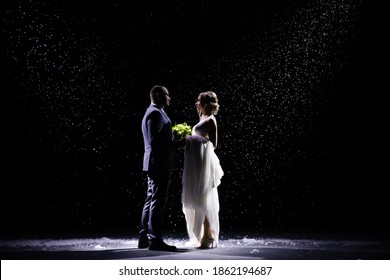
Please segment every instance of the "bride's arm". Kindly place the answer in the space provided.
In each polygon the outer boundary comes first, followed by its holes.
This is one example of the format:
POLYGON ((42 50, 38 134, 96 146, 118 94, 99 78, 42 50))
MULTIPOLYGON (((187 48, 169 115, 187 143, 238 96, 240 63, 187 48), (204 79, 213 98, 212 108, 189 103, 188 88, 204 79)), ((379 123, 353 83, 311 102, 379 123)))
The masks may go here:
POLYGON ((209 134, 209 138, 210 140, 213 144, 215 150, 217 147, 218 137, 217 128, 217 124, 215 118, 210 118, 209 122, 208 120, 209 134))

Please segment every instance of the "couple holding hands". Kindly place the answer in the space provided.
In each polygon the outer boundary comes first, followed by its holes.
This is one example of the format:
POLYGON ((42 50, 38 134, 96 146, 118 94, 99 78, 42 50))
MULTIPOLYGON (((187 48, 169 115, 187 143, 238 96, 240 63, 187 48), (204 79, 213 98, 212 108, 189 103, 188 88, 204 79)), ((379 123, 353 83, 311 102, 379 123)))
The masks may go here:
POLYGON ((173 139, 172 124, 164 109, 169 106, 171 98, 166 87, 155 85, 150 92, 151 104, 147 109, 142 121, 142 130, 144 141, 144 152, 143 169, 147 174, 147 193, 142 213, 139 235, 138 248, 149 248, 149 250, 170 251, 177 251, 176 247, 165 243, 162 236, 163 228, 163 213, 166 205, 170 175, 174 166, 175 148, 184 148, 185 152, 182 179, 182 207, 185 217, 187 230, 190 242, 195 247, 201 249, 212 248, 217 245, 219 236, 219 201, 217 188, 221 181, 223 171, 214 150, 217 146, 218 135, 216 118, 219 108, 218 100, 216 94, 211 91, 200 93, 195 104, 199 117, 199 121, 192 129, 192 134, 180 140, 173 139))

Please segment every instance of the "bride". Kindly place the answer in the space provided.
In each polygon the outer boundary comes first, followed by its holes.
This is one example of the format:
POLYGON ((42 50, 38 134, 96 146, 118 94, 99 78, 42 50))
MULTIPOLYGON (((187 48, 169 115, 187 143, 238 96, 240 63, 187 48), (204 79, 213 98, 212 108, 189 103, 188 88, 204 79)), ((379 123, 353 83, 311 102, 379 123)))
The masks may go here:
POLYGON ((182 192, 182 205, 186 221, 187 231, 190 239, 190 243, 198 248, 203 249, 211 248, 218 244, 219 236, 219 201, 217 188, 220 184, 223 171, 220 165, 219 160, 214 151, 217 146, 218 130, 215 116, 218 112, 219 108, 218 99, 215 93, 211 91, 207 91, 199 94, 195 104, 201 121, 192 128, 192 135, 186 138, 186 142, 182 183, 183 187, 182 192))

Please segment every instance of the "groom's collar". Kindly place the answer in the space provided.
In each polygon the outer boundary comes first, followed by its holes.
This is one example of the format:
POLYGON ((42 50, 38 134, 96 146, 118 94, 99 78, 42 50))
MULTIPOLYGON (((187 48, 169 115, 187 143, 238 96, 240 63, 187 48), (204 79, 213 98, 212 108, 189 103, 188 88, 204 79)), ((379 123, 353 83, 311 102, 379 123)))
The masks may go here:
POLYGON ((165 109, 158 106, 158 105, 152 102, 150 106, 152 106, 160 110, 161 110, 165 109))

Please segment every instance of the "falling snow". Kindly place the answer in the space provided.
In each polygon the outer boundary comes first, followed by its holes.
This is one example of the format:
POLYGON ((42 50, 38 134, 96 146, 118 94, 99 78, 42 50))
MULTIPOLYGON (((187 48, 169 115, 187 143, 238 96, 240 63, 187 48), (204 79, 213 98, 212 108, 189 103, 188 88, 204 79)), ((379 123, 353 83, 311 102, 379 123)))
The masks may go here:
MULTIPOLYGON (((336 219, 338 223, 356 212, 361 200, 344 203, 357 180, 346 186, 359 172, 357 160, 355 149, 361 145, 358 131, 366 128, 360 111, 361 97, 350 98, 360 83, 347 74, 353 72, 362 39, 361 23, 364 6, 361 1, 315 0, 268 4, 205 4, 181 5, 144 2, 127 4, 118 1, 103 7, 101 3, 93 7, 46 1, 17 1, 2 12, 2 33, 5 40, 5 63, 10 112, 15 120, 11 125, 10 166, 13 186, 23 186, 23 193, 13 187, 9 208, 29 210, 31 216, 17 216, 28 227, 44 226, 53 227, 117 227, 134 230, 137 226, 146 187, 141 168, 143 149, 140 125, 143 114, 149 102, 148 91, 155 84, 165 84, 171 92, 172 106, 166 110, 174 123, 186 122, 192 126, 198 121, 193 103, 199 92, 210 89, 217 93, 222 108, 217 116, 219 132, 219 146, 216 151, 225 173, 219 192, 221 203, 221 229, 226 231, 250 227, 252 231, 282 230, 286 227, 311 223, 319 217, 317 225, 321 225, 324 218, 329 223, 336 219)), ((180 204, 182 152, 178 152, 167 208, 166 224, 171 232, 183 232, 185 223, 180 204)))

